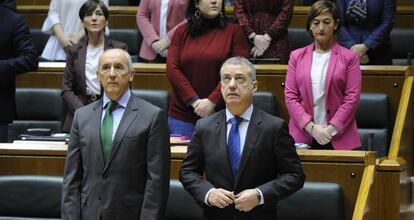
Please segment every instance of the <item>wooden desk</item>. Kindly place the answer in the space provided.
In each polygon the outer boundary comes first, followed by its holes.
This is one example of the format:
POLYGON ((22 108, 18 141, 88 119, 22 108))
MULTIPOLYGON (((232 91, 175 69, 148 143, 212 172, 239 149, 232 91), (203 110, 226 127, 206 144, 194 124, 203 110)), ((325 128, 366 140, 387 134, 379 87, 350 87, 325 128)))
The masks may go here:
MULTIPOLYGON (((400 192, 399 183, 401 174, 404 170, 404 161, 390 161, 392 160, 375 161, 375 156, 372 152, 358 151, 329 151, 307 150, 298 150, 299 155, 306 175, 306 181, 331 182, 338 183, 343 188, 346 217, 345 219, 398 219, 400 207, 400 192), (351 217, 355 215, 354 208, 356 204, 360 211, 361 218, 351 217), (373 166, 377 167, 375 174, 368 175, 368 171, 373 166)), ((0 175, 63 175, 66 151, 66 145, 60 144, 0 144, 0 175)), ((171 146, 171 178, 177 178, 179 169, 186 152, 186 146, 171 146)))

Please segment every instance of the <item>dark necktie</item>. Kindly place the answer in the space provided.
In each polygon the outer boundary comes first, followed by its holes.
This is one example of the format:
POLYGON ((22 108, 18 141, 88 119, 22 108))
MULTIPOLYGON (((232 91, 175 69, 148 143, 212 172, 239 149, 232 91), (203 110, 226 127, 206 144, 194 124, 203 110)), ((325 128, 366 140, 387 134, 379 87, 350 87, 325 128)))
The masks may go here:
POLYGON ((237 174, 239 167, 241 155, 240 148, 240 136, 238 126, 239 124, 242 120, 242 118, 236 116, 230 119, 231 125, 231 127, 228 138, 228 150, 232 168, 232 171, 235 178, 237 177, 237 174))
POLYGON ((103 121, 101 125, 101 142, 102 142, 104 157, 106 161, 108 157, 112 147, 113 124, 113 119, 112 112, 118 107, 118 103, 113 101, 111 101, 106 104, 105 109, 106 107, 106 112, 103 121))

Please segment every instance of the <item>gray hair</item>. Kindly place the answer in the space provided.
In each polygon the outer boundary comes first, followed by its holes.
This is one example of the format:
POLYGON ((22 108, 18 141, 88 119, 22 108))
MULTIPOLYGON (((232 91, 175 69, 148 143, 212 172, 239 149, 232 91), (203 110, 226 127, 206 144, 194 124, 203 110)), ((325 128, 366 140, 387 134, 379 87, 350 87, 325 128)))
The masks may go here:
POLYGON ((247 59, 243 57, 230 57, 232 58, 228 58, 222 65, 220 71, 220 75, 222 75, 224 65, 242 65, 246 67, 247 71, 249 76, 252 81, 256 80, 256 71, 253 64, 247 59))

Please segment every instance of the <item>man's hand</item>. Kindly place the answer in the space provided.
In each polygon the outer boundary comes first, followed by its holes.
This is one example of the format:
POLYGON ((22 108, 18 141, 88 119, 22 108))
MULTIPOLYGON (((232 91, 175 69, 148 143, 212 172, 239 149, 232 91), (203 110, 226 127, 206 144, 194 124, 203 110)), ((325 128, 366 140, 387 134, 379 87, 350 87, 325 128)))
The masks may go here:
POLYGON ((235 196, 237 198, 234 200, 235 206, 235 208, 240 211, 247 212, 251 210, 258 205, 260 201, 259 200, 257 195, 258 191, 255 189, 248 189, 241 192, 235 196))
POLYGON ((368 50, 368 47, 364 44, 356 44, 354 45, 349 49, 353 50, 358 53, 359 57, 361 57, 365 55, 368 50))
POLYGON ((233 201, 235 198, 234 193, 220 188, 217 189, 213 189, 210 193, 207 200, 209 205, 217 207, 222 209, 233 203, 233 201))
POLYGON ((194 111, 198 116, 202 117, 206 117, 213 114, 216 105, 212 102, 206 98, 202 99, 200 99, 196 101, 193 103, 193 107, 196 106, 194 109, 194 111), (197 104, 194 104, 195 103, 197 104))
POLYGON ((360 64, 368 64, 369 62, 369 57, 365 54, 364 56, 360 57, 360 64))

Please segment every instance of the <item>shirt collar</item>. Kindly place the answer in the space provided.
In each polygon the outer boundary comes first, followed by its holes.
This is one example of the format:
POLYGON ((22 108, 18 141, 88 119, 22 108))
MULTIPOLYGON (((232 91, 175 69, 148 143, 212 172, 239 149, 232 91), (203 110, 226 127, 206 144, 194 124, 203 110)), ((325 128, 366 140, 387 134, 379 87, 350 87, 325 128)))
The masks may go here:
MULTIPOLYGON (((250 121, 252 115, 253 109, 253 105, 251 104, 245 111, 245 112, 238 117, 242 118, 244 120, 250 121)), ((226 107, 226 122, 229 122, 230 119, 234 117, 236 117, 231 113, 230 112, 226 107)))
MULTIPOLYGON (((126 108, 126 106, 130 98, 131 94, 131 92, 129 88, 118 100, 116 100, 118 103, 118 105, 124 108, 126 108)), ((111 101, 104 92, 103 100, 103 104, 102 108, 104 108, 105 107, 107 103, 111 101)))

